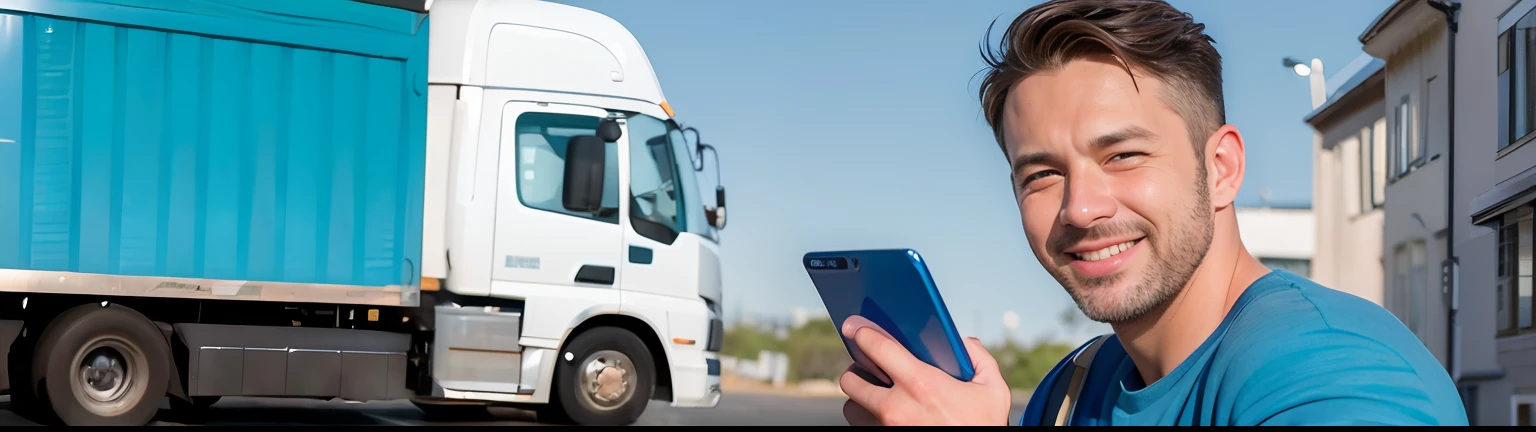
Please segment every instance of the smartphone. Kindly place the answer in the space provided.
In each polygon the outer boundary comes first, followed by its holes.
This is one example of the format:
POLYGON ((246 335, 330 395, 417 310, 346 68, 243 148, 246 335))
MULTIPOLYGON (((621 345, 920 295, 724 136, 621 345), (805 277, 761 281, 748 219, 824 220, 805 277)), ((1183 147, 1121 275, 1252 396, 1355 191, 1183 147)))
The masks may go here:
MULTIPOLYGON (((903 346, 917 358, 963 381, 970 381, 974 374, 973 363, 933 279, 921 256, 911 249, 812 252, 804 255, 803 264, 820 295, 838 333, 846 321, 880 331, 903 346)), ((857 365, 865 370, 865 380, 889 388, 893 381, 861 352, 851 338, 843 336, 845 346, 857 365)))

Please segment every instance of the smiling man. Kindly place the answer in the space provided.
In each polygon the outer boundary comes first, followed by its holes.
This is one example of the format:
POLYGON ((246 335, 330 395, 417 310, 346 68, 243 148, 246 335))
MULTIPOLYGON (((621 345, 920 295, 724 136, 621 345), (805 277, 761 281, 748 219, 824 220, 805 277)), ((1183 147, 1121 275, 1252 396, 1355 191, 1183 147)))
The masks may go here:
MULTIPOLYGON (((982 108, 1008 161, 1024 230, 1034 255, 1090 319, 1111 324, 1114 333, 1085 343, 1039 384, 1019 425, 1466 425, 1466 414, 1455 387, 1438 361, 1398 319, 1376 304, 1263 265, 1241 244, 1234 205, 1246 171, 1244 138, 1224 117, 1220 57, 1198 22, 1164 2, 1140 0, 1071 0, 1050 2, 1027 10, 1009 26, 981 89, 982 108)), ((844 413, 852 424, 1009 424, 1009 393, 994 359, 972 339, 968 345, 978 371, 974 381, 960 382, 922 362, 879 333, 849 326, 843 329, 896 383, 889 388, 872 385, 850 371, 840 381, 850 399, 844 413)))

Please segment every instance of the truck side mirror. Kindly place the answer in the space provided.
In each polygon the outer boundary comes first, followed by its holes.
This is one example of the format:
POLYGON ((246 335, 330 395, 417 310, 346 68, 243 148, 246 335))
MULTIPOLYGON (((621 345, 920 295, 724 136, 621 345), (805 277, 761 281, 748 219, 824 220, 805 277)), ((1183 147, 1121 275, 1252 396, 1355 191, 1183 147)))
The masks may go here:
POLYGON ((726 224, 725 205, 725 189, 721 186, 717 186, 716 193, 716 206, 711 212, 710 224, 717 229, 724 229, 726 224))
POLYGON ((596 136, 578 136, 572 138, 569 142, 565 160, 565 173, 563 185, 563 206, 568 210, 580 212, 595 212, 601 209, 604 181, 606 152, 604 140, 596 136))
POLYGON ((605 119, 600 122, 595 135, 604 142, 616 142, 621 136, 622 130, 619 124, 612 119, 605 119))

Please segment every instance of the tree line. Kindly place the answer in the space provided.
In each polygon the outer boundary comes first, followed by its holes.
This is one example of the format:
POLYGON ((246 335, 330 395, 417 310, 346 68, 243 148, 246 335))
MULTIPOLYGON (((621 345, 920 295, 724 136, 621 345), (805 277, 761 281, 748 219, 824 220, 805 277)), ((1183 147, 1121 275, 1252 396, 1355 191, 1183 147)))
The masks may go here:
MULTIPOLYGON (((722 354, 746 360, 757 360, 761 351, 784 352, 789 360, 788 381, 793 382, 811 380, 836 380, 852 361, 835 326, 829 318, 808 321, 804 325, 789 331, 787 336, 781 339, 774 333, 747 326, 737 326, 726 331, 722 354)), ((988 351, 996 358, 1006 382, 1015 389, 1032 389, 1043 379, 1044 375, 1077 346, 1051 341, 1038 342, 1032 345, 1019 344, 1010 339, 1001 344, 988 347, 988 351)))

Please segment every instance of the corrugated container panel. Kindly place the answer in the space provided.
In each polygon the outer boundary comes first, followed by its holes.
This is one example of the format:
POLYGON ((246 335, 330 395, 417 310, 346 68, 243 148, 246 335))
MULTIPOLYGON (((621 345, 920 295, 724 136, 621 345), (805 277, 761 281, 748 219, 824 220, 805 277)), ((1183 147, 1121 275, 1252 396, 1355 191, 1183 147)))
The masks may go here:
POLYGON ((377 286, 415 282, 419 274, 425 144, 427 31, 424 17, 408 11, 337 0, 0 1, 0 268, 130 275, 377 286))

